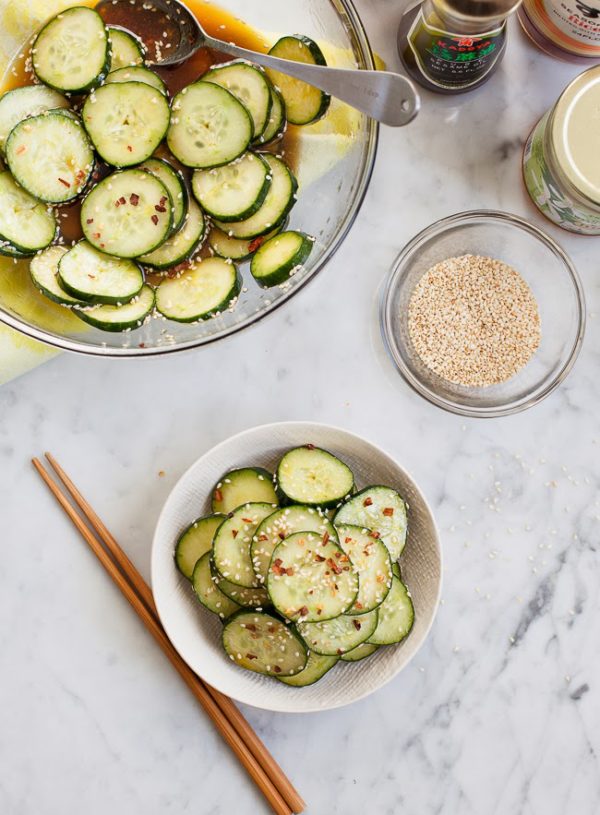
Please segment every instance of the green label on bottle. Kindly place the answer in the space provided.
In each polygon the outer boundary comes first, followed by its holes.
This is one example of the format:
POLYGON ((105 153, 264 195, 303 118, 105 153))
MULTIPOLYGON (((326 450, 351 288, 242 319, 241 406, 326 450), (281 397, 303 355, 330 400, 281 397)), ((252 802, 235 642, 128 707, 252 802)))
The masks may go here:
POLYGON ((477 84, 492 70, 502 54, 505 44, 505 22, 499 28, 477 35, 463 35, 449 32, 429 26, 420 8, 408 34, 408 42, 414 54, 419 69, 428 81, 440 87, 449 89, 464 88, 477 84))

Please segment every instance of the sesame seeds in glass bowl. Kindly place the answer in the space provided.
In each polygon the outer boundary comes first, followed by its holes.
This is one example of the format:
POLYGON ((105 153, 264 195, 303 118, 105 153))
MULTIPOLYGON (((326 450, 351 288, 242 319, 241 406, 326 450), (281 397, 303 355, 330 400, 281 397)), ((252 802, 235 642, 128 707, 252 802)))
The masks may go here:
POLYGON ((412 239, 400 253, 393 266, 381 301, 381 326, 387 350, 401 375, 415 390, 432 403, 454 413, 474 417, 497 417, 525 410, 549 395, 567 376, 580 352, 585 326, 585 305, 581 282, 571 260, 553 239, 525 220, 507 213, 482 210, 456 214, 432 224, 412 239), (518 305, 518 318, 511 327, 489 332, 489 337, 470 336, 453 311, 453 301, 473 318, 478 316, 472 306, 497 309, 484 319, 502 319, 518 305), (483 374, 475 373, 467 357, 457 359, 456 349, 468 339, 476 353, 487 353, 483 374), (488 290, 491 285, 506 287, 504 302, 488 290), (452 272, 462 274, 464 284, 452 291, 452 272), (504 348, 511 358, 503 368, 500 364, 504 348), (462 382, 495 380, 493 383, 479 386, 462 382), (503 369, 510 375, 506 378, 495 372, 503 369), (511 280, 507 266, 518 274, 511 280), (520 347, 510 349, 516 338, 520 347), (470 373, 461 380, 461 371, 470 373))

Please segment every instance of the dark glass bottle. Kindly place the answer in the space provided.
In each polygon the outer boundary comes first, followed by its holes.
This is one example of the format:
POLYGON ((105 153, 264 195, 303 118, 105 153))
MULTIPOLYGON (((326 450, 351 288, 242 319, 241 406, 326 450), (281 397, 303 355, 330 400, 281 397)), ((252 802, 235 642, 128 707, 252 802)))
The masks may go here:
POLYGON ((398 50, 403 63, 410 76, 423 86, 438 93, 457 93, 469 91, 479 86, 489 79, 499 65, 504 53, 506 42, 506 19, 520 5, 520 0, 435 0, 424 0, 404 13, 398 35, 398 50))

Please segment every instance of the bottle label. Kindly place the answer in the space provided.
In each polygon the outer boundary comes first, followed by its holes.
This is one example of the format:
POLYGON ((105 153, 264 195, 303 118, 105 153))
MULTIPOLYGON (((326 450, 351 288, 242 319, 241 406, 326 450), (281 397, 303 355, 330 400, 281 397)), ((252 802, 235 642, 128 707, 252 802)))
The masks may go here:
POLYGON ((535 127, 526 142, 523 160, 523 176, 526 187, 532 200, 543 214, 560 227, 579 234, 600 235, 600 213, 595 213, 568 197, 550 171, 545 155, 544 144, 544 135, 549 114, 546 114, 535 127))
POLYGON ((600 0, 540 0, 525 0, 524 7, 528 15, 542 32, 546 36, 554 43, 564 49, 582 56, 595 57, 600 57, 600 0))
POLYGON ((420 71, 428 81, 442 88, 455 89, 468 87, 479 83, 485 75, 491 71, 501 56, 505 45, 505 23, 496 29, 478 35, 465 35, 449 32, 430 26, 425 20, 422 9, 419 10, 408 34, 408 43, 413 52, 420 71))

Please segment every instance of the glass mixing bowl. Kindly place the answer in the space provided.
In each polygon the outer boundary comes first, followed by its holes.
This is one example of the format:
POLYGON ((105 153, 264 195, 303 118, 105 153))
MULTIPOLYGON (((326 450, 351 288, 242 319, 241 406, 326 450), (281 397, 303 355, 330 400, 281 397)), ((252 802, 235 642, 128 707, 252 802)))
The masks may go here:
MULTIPOLYGON (((90 354, 120 357, 154 355, 192 348, 224 337, 251 325, 289 300, 322 269, 338 248, 352 225, 365 195, 375 159, 378 131, 376 123, 333 99, 330 112, 320 123, 298 129, 296 171, 300 186, 297 203, 291 215, 291 228, 297 228, 317 238, 304 270, 292 278, 288 289, 261 289, 254 283, 246 263, 240 267, 244 278, 244 288, 234 309, 199 324, 182 324, 155 319, 133 332, 112 334, 89 327, 62 307, 54 305, 38 294, 29 280, 27 261, 0 272, 0 320, 28 336, 63 349, 90 354)), ((351 0, 219 0, 218 5, 264 34, 264 43, 274 43, 283 33, 303 33, 318 42, 330 64, 339 67, 375 68, 373 56, 366 34, 351 0)), ((17 54, 42 21, 63 8, 81 3, 62 0, 0 0, 0 67, 6 74, 11 56, 17 54)))
POLYGON ((383 295, 381 306, 381 326, 387 348, 401 375, 417 392, 434 404, 454 413, 474 417, 497 417, 522 411, 536 404, 551 393, 565 378, 574 364, 582 344, 585 326, 585 306, 582 285, 573 264, 558 244, 541 230, 519 217, 501 212, 483 210, 460 213, 432 224, 409 242, 395 261, 383 295), (408 328, 408 307, 414 288, 428 269, 445 259, 466 254, 489 256, 502 260, 517 270, 530 287, 537 301, 540 315, 542 336, 539 348, 526 366, 506 382, 486 387, 466 387, 444 380, 423 363, 413 347, 408 328))

